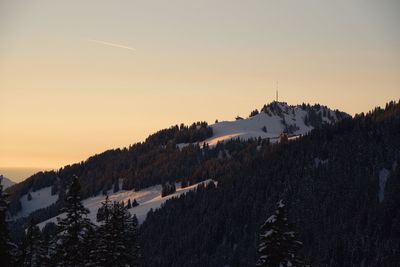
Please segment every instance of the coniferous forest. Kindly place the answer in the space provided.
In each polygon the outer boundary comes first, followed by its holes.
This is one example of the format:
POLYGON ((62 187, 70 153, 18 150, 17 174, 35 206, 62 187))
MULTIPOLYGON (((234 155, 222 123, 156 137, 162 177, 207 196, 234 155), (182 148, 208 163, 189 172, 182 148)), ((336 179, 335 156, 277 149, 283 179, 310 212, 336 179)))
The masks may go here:
POLYGON ((5 191, 0 187, 0 261, 2 266, 304 266, 400 266, 400 174, 398 166, 400 157, 400 102, 389 102, 385 108, 377 108, 369 113, 344 118, 336 124, 322 124, 306 135, 296 139, 274 144, 265 139, 232 140, 213 147, 193 145, 180 149, 175 146, 182 141, 202 141, 213 133, 205 123, 170 128, 150 137, 147 141, 124 150, 110 151, 73 166, 68 166, 57 172, 42 173, 5 191), (161 208, 149 212, 145 221, 140 226, 136 217, 131 215, 124 203, 111 202, 106 195, 97 215, 96 225, 87 218, 88 210, 81 204, 83 198, 104 193, 109 189, 120 190, 115 185, 122 172, 126 177, 123 186, 126 190, 139 189, 157 183, 163 184, 163 192, 167 195, 175 191, 171 183, 179 181, 186 185, 212 178, 216 182, 200 185, 197 189, 167 201, 161 208), (60 200, 47 209, 36 212, 27 218, 12 222, 9 214, 18 211, 18 197, 27 192, 28 185, 39 188, 52 185, 60 200), (56 224, 48 224, 40 230, 36 224, 60 213, 59 207, 67 216, 59 218, 56 224), (95 179, 103 170, 109 173, 108 179, 95 179), (390 175, 383 181, 380 173, 385 169, 390 175))
POLYGON ((90 212, 81 204, 80 193, 80 185, 77 177, 73 177, 66 199, 65 207, 61 210, 67 214, 64 218, 58 218, 57 223, 52 230, 48 230, 49 226, 41 231, 34 221, 30 221, 19 246, 12 242, 5 224, 6 220, 4 216, 7 206, 3 192, 0 185, 1 217, 3 227, 0 238, 1 253, 0 258, 2 266, 69 266, 73 267, 86 266, 140 266, 140 249, 138 235, 138 222, 136 217, 131 215, 123 203, 111 203, 107 196, 99 210, 103 216, 97 216, 99 225, 95 225, 85 216, 90 212))
POLYGON ((399 266, 400 260, 400 180, 398 165, 400 146, 400 103, 389 103, 384 110, 379 108, 367 114, 361 114, 352 119, 345 119, 340 123, 321 127, 297 141, 276 145, 261 144, 256 142, 245 145, 239 142, 230 144, 236 148, 224 174, 220 176, 217 188, 202 188, 197 191, 168 202, 164 208, 149 215, 141 228, 143 254, 148 266, 254 266, 258 258, 257 247, 260 241, 260 227, 273 212, 277 201, 283 199, 287 206, 288 219, 296 236, 304 244, 299 251, 306 264, 313 266, 399 266), (379 171, 385 168, 392 171, 386 183, 383 200, 379 200, 379 171))

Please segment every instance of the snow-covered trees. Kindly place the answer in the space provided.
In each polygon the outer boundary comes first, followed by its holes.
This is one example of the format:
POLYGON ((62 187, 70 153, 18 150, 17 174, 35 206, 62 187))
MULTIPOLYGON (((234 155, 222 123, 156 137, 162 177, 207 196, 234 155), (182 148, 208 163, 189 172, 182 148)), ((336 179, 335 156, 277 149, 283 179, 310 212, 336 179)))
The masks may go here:
POLYGON ((111 203, 107 197, 99 211, 101 214, 98 221, 101 222, 96 234, 96 248, 91 253, 91 257, 96 266, 112 267, 125 266, 139 266, 139 257, 140 259, 138 240, 138 222, 136 216, 132 217, 126 207, 121 203, 111 203))
POLYGON ((44 240, 43 242, 42 234, 38 226, 36 226, 33 219, 32 219, 29 224, 24 237, 21 249, 20 265, 28 267, 39 267, 44 266, 47 259, 47 250, 44 245, 44 240))
POLYGON ((1 183, 3 178, 4 177, 0 176, 0 262, 2 266, 11 266, 12 259, 11 252, 13 245, 10 241, 9 237, 9 233, 6 220, 7 218, 7 209, 8 207, 7 194, 3 192, 3 186, 1 183))
POLYGON ((66 217, 62 219, 58 218, 58 223, 57 234, 55 242, 55 246, 56 254, 54 255, 54 259, 56 266, 69 266, 73 267, 82 266, 86 263, 89 247, 87 246, 90 235, 93 231, 93 225, 87 217, 88 211, 82 204, 80 200, 80 185, 76 175, 73 179, 72 184, 67 195, 64 211, 66 213, 66 217))
POLYGON ((123 205, 124 204, 114 203, 112 209, 110 220, 109 233, 114 244, 114 253, 113 257, 114 259, 113 266, 123 266, 130 265, 134 258, 133 251, 133 245, 136 240, 134 235, 136 231, 131 215, 123 205))
POLYGON ((114 251, 114 242, 112 241, 111 226, 110 222, 112 209, 112 204, 107 195, 104 202, 102 202, 102 207, 99 208, 97 214, 97 221, 101 223, 96 232, 97 246, 91 250, 90 255, 91 261, 93 264, 93 266, 112 266, 113 260, 114 260, 112 256, 114 251))
POLYGON ((102 222, 108 220, 109 220, 110 215, 111 211, 111 202, 109 199, 108 195, 106 195, 106 197, 105 201, 101 203, 102 205, 98 210, 96 216, 97 223, 98 222, 102 222))
POLYGON ((285 206, 282 200, 277 203, 277 207, 273 215, 269 217, 261 227, 260 240, 258 251, 260 256, 255 266, 266 267, 279 267, 302 266, 302 262, 296 254, 297 250, 302 244, 301 242, 296 240, 294 231, 293 233, 290 228, 286 214, 285 206))

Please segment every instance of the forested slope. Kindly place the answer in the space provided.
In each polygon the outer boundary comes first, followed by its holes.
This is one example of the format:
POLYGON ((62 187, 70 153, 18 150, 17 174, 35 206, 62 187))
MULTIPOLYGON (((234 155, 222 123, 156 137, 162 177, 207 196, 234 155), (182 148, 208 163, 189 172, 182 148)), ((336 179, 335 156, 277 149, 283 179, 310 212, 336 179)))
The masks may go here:
POLYGON ((348 118, 334 125, 324 125, 296 141, 274 145, 259 140, 246 142, 230 141, 225 146, 231 156, 229 160, 220 161, 216 169, 218 187, 203 188, 167 202, 164 208, 151 213, 141 228, 141 240, 146 266, 253 266, 257 258, 256 251, 259 227, 272 211, 277 199, 284 199, 289 208, 289 218, 304 244, 302 252, 307 262, 313 266, 400 266, 400 175, 398 166, 400 154, 400 103, 391 102, 385 109, 378 108, 367 114, 357 115, 354 119, 348 118), (383 169, 389 174, 386 181, 380 175, 383 169), (379 199, 380 192, 384 198, 379 199))
POLYGON ((135 144, 126 148, 109 150, 93 156, 82 162, 65 166, 56 171, 40 172, 17 184, 7 189, 11 197, 11 205, 10 210, 13 215, 21 210, 20 197, 30 192, 51 186, 53 195, 58 193, 59 197, 58 207, 52 209, 60 209, 65 195, 65 191, 74 175, 79 177, 82 188, 82 199, 93 196, 110 189, 123 178, 123 189, 141 189, 150 186, 180 179, 189 179, 191 174, 207 157, 202 154, 199 146, 191 145, 181 150, 176 147, 177 143, 185 142, 189 143, 204 140, 212 135, 212 129, 204 122, 198 122, 189 126, 181 125, 162 130, 148 137, 145 142, 135 144))

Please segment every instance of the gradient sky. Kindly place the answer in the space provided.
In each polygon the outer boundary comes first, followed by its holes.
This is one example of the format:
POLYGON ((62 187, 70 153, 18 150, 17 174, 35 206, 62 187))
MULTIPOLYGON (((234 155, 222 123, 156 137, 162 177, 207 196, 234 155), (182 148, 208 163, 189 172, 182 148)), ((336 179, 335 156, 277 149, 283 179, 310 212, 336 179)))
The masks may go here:
POLYGON ((173 124, 205 120, 211 123, 216 119, 229 120, 238 115, 247 116, 251 110, 273 100, 277 80, 281 100, 293 104, 305 102, 324 104, 352 114, 369 110, 390 100, 400 99, 400 0, 360 1, 341 0, 335 1, 216 1, 114 1, 58 1, 52 0, 40 1, 0 0, 0 167, 56 168, 79 161, 110 148, 122 147, 144 139, 150 133, 173 124))

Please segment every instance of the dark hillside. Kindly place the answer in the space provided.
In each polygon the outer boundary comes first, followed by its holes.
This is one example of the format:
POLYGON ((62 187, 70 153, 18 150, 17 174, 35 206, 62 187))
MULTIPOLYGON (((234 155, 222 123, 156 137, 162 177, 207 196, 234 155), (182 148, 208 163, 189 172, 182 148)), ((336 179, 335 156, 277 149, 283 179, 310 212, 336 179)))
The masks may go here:
MULTIPOLYGON (((56 171, 40 172, 6 190, 11 196, 11 203, 10 210, 13 215, 21 209, 19 198, 30 191, 35 191, 45 187, 52 186, 52 193, 57 194, 61 192, 61 200, 63 200, 65 190, 70 183, 72 175, 78 175, 82 188, 82 197, 86 198, 100 193, 111 188, 119 179, 123 179, 123 189, 138 189, 178 179, 186 179, 190 180, 190 176, 208 156, 203 154, 198 146, 188 146, 181 150, 176 147, 176 143, 187 142, 196 142, 204 140, 212 135, 212 129, 204 122, 198 122, 188 126, 181 125, 162 130, 148 137, 145 142, 135 144, 126 148, 109 150, 76 164, 66 166, 56 171)), ((42 219, 48 216, 38 216, 42 219)))
POLYGON ((297 141, 276 145, 256 142, 230 142, 225 145, 231 148, 231 159, 220 162, 217 169, 218 188, 203 188, 167 202, 164 208, 151 213, 141 227, 143 251, 147 266, 254 266, 257 257, 256 252, 259 227, 272 211, 277 200, 283 198, 289 207, 289 217, 304 244, 302 252, 306 260, 313 266, 400 266, 400 172, 398 166, 400 155, 400 103, 391 102, 383 109, 378 108, 367 114, 358 115, 354 119, 348 118, 335 125, 325 125, 297 141), (387 182, 380 185, 380 173, 384 168, 390 172, 387 182), (381 202, 378 197, 381 189, 384 197, 381 202))

